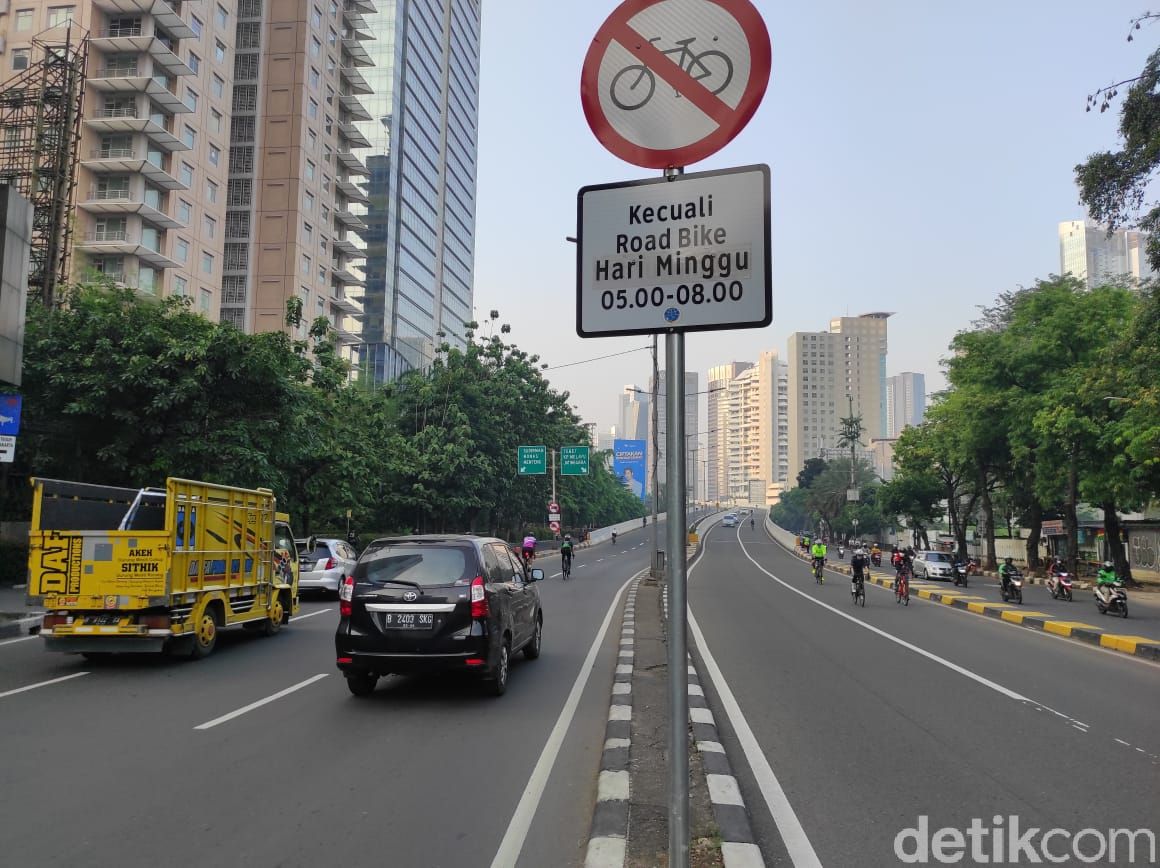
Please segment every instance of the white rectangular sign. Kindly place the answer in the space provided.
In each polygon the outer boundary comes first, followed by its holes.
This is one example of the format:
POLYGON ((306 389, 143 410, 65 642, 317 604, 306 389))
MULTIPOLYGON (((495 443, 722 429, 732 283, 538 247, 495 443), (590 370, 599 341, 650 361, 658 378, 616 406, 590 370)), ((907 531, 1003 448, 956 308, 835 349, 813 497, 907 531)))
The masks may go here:
POLYGON ((770 192, 769 166, 759 165, 649 180, 584 187, 578 194, 577 331, 582 338, 769 326, 772 319, 770 192))
POLYGON ((0 435, 0 463, 14 463, 15 449, 17 437, 13 436, 0 435))

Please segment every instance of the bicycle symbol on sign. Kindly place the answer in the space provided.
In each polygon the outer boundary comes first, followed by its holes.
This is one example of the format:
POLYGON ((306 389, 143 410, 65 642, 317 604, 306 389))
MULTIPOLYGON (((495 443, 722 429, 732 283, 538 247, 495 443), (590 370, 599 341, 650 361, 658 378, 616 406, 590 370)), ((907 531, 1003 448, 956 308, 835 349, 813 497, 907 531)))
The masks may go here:
MULTIPOLYGON (((721 94, 731 83, 734 71, 732 61, 723 51, 710 49, 697 53, 690 48, 696 37, 676 41, 676 47, 661 51, 667 56, 678 55, 676 61, 681 69, 688 73, 694 80, 699 81, 714 95, 721 94)), ((648 104, 654 94, 656 86, 656 75, 644 64, 632 64, 619 71, 614 77, 610 86, 610 97, 617 107, 625 111, 636 111, 648 104)), ((648 41, 655 44, 660 41, 661 37, 654 37, 648 41)))

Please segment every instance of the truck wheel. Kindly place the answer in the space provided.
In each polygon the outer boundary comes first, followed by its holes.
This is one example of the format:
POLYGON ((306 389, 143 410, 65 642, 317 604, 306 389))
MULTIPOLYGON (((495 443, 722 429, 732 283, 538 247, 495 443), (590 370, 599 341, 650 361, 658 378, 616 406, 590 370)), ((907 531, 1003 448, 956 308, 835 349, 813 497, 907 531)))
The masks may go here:
POLYGON ((286 611, 283 596, 279 593, 272 602, 269 617, 263 624, 263 628, 265 636, 272 636, 279 632, 286 616, 286 611))
POLYGON ((196 626, 190 657, 194 659, 203 659, 211 654, 215 648, 220 627, 220 617, 217 607, 211 604, 204 609, 196 626))

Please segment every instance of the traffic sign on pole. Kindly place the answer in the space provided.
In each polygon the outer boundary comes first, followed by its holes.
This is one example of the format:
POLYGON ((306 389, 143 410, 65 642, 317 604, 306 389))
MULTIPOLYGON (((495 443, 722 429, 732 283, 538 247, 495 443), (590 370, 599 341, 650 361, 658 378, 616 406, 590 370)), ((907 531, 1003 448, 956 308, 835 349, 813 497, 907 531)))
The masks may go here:
POLYGON ((13 436, 0 435, 0 463, 10 463, 14 462, 16 442, 17 438, 13 436))
POLYGON ((0 396, 0 436, 10 436, 14 437, 19 434, 22 403, 22 395, 5 394, 0 396))
POLYGON ((550 529, 555 533, 559 534, 561 527, 561 523, 557 521, 553 521, 549 523, 550 529))
POLYGON ((590 462, 590 446, 565 446, 560 448, 561 466, 561 475, 566 476, 588 475, 590 462))
POLYGON ((547 475, 547 448, 543 446, 518 446, 518 475, 547 475))
POLYGON ((706 330, 766 327, 772 320, 770 177, 768 165, 756 165, 680 176, 584 187, 578 194, 577 295, 577 333, 582 337, 668 333, 706 330))
POLYGON ((581 81, 581 98, 587 121, 599 141, 615 155, 632 164, 648 168, 686 167, 717 152, 732 140, 754 116, 767 88, 771 65, 770 37, 760 14, 749 0, 624 0, 601 27, 586 54, 581 81))
POLYGON ((549 513, 560 513, 560 508, 559 504, 555 502, 551 502, 548 506, 549 513))

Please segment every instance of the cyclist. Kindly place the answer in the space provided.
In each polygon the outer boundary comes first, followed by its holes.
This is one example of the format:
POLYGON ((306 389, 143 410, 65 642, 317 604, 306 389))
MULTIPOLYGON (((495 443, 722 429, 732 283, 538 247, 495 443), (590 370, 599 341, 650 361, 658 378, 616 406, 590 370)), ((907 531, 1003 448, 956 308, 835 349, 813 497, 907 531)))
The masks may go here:
POLYGON ((823 567, 827 554, 827 547, 824 542, 817 540, 811 546, 810 550, 812 557, 815 570, 820 563, 823 567))
POLYGON ((852 570, 852 586, 851 591, 856 595, 858 589, 858 585, 864 582, 864 570, 867 565, 867 558, 864 549, 860 547, 854 551, 851 562, 852 570))
POLYGON ((523 540, 522 547, 522 557, 526 564, 530 563, 534 560, 537 541, 535 536, 529 533, 523 540))
POLYGON ((754 519, 751 514, 750 520, 751 530, 755 530, 755 523, 754 519))
POLYGON ((614 529, 611 533, 611 540, 612 546, 616 544, 617 537, 617 533, 614 529))
POLYGON ((563 576, 565 579, 569 576, 572 562, 574 549, 570 534, 566 534, 560 546, 560 552, 562 560, 563 576))

